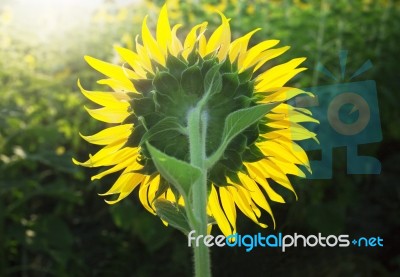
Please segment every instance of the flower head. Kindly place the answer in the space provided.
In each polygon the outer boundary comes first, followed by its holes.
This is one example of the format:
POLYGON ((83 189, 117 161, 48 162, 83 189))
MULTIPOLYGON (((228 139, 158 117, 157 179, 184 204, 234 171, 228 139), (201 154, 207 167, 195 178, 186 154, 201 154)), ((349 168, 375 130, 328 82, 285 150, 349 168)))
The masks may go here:
POLYGON ((292 107, 286 101, 306 91, 284 86, 293 76, 306 69, 298 66, 306 59, 298 58, 265 70, 266 63, 287 51, 289 47, 274 48, 279 40, 265 40, 249 48, 249 40, 258 29, 232 41, 229 20, 221 13, 222 24, 207 38, 206 33, 207 21, 194 26, 183 41, 178 39, 177 34, 181 24, 170 27, 166 5, 160 11, 155 38, 147 26, 147 17, 143 21, 141 39, 137 39, 135 51, 116 46, 116 50, 124 61, 122 66, 110 64, 91 57, 84 58, 96 70, 108 77, 98 82, 111 87, 111 92, 88 91, 79 86, 86 97, 102 107, 95 109, 86 109, 94 119, 113 125, 93 135, 82 137, 90 143, 104 147, 83 163, 73 160, 77 164, 89 167, 111 167, 91 178, 99 179, 106 175, 118 172, 119 178, 103 196, 116 195, 114 199, 105 201, 112 204, 122 200, 137 188, 140 201, 149 212, 156 214, 155 199, 163 199, 185 206, 185 201, 176 188, 160 175, 149 151, 146 141, 162 152, 179 160, 189 162, 189 143, 187 135, 187 113, 202 99, 207 98, 205 105, 208 125, 206 136, 206 155, 212 157, 223 143, 228 116, 236 111, 264 104, 273 103, 270 112, 235 136, 227 144, 220 158, 215 161, 209 171, 207 177, 208 194, 207 211, 225 235, 236 233, 236 214, 237 208, 253 221, 263 227, 268 225, 259 221, 262 209, 274 217, 268 201, 285 202, 270 184, 271 180, 295 193, 287 174, 305 177, 301 167, 310 171, 309 161, 304 151, 295 141, 316 137, 299 123, 316 121, 306 109, 292 107))

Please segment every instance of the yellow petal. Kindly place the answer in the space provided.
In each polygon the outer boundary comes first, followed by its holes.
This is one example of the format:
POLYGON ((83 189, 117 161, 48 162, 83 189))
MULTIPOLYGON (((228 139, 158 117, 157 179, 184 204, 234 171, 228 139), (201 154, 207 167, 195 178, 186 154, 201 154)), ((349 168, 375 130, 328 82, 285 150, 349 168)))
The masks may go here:
POLYGON ((259 222, 254 212, 254 208, 256 208, 255 204, 252 201, 250 195, 246 196, 247 195, 244 195, 249 193, 239 186, 232 187, 230 186, 226 188, 230 191, 234 198, 234 200, 236 204, 242 212, 254 222, 260 226, 266 229, 267 225, 259 222))
POLYGON ((102 106, 118 106, 120 105, 125 107, 128 108, 129 104, 129 103, 125 101, 121 101, 116 97, 120 97, 114 93, 110 92, 92 91, 85 90, 81 85, 79 79, 78 81, 78 87, 79 87, 81 91, 85 96, 87 98, 93 102, 102 106))
POLYGON ((127 76, 128 76, 127 73, 135 75, 133 71, 126 69, 125 70, 120 66, 108 63, 94 58, 89 56, 85 56, 84 58, 89 65, 101 73, 111 78, 119 80, 125 82, 130 82, 127 76))
POLYGON ((219 61, 221 61, 225 59, 229 50, 230 43, 231 39, 231 33, 229 24, 229 20, 221 13, 219 12, 222 22, 220 26, 214 31, 212 35, 211 35, 206 47, 206 55, 215 51, 218 50, 218 54, 217 54, 219 61))
POLYGON ((91 177, 91 181, 96 180, 103 178, 105 176, 116 172, 129 167, 131 171, 138 170, 142 168, 142 166, 138 163, 137 162, 138 154, 137 152, 133 152, 132 154, 123 161, 117 164, 109 169, 91 177))
POLYGON ((207 52, 207 41, 203 32, 199 35, 198 42, 198 52, 200 55, 202 57, 206 56, 207 52))
POLYGON ((146 49, 147 50, 147 54, 154 60, 160 64, 164 66, 165 66, 165 58, 160 50, 159 46, 158 46, 156 41, 151 34, 147 26, 147 16, 146 16, 143 21, 142 26, 142 37, 143 45, 146 49))
POLYGON ((130 92, 137 93, 136 89, 135 88, 130 80, 123 81, 114 79, 102 79, 96 82, 99 84, 106 85, 107 85, 115 91, 115 97, 121 100, 130 100, 130 98, 126 93, 126 92, 130 92))
POLYGON ((251 38, 254 33, 260 30, 260 28, 257 28, 244 36, 237 39, 232 42, 229 49, 229 58, 232 63, 238 58, 238 64, 241 65, 245 56, 250 38, 251 38))
MULTIPOLYGON (((269 204, 268 203, 264 195, 256 183, 253 181, 247 176, 248 177, 247 182, 242 182, 243 184, 247 189, 250 194, 251 198, 256 204, 267 212, 271 217, 273 219, 274 227, 276 226, 274 216, 269 204)), ((244 174, 243 174, 241 175, 246 175, 244 174)))
POLYGON ((112 144, 109 146, 105 147, 92 156, 89 156, 89 160, 83 163, 76 162, 80 165, 88 167, 95 167, 115 165, 127 159, 133 155, 138 151, 134 148, 130 148, 126 147, 119 149, 123 145, 119 144, 115 144, 115 148, 112 144))
POLYGON ((241 68, 239 72, 241 72, 252 66, 258 62, 259 62, 260 58, 264 57, 262 52, 278 44, 280 40, 267 40, 258 44, 251 48, 246 52, 246 56, 244 60, 243 59, 243 64, 238 66, 241 68))
POLYGON ((128 107, 124 106, 120 107, 107 107, 96 109, 88 109, 86 106, 85 108, 90 115, 91 116, 97 120, 102 121, 108 123, 122 123, 130 114, 128 111, 128 107))
POLYGON ((169 50, 172 55, 177 56, 178 56, 178 54, 182 52, 183 48, 181 41, 178 38, 176 34, 177 30, 182 27, 182 24, 178 24, 174 26, 172 30, 172 38, 171 43, 169 46, 169 50))
POLYGON ((305 178, 306 176, 303 171, 299 168, 293 163, 291 162, 282 161, 280 158, 281 157, 268 157, 267 159, 269 160, 282 170, 281 171, 288 175, 290 174, 293 175, 300 177, 305 178))
POLYGON ((266 192, 269 198, 273 201, 281 203, 285 203, 285 202, 281 195, 280 195, 273 190, 269 184, 266 179, 268 176, 263 175, 259 172, 257 168, 254 167, 249 164, 245 164, 245 165, 248 169, 250 176, 248 176, 242 173, 239 173, 239 177, 242 182, 242 183, 253 182, 257 182, 266 192))
POLYGON ((183 49, 182 55, 186 60, 188 56, 192 51, 197 41, 199 40, 200 36, 197 35, 197 30, 200 29, 200 34, 203 34, 205 31, 206 27, 208 23, 207 22, 203 22, 203 23, 197 25, 192 28, 189 32, 185 39, 183 49))
POLYGON ((302 147, 301 147, 296 143, 288 138, 284 137, 280 137, 277 141, 277 142, 289 151, 298 162, 298 164, 304 165, 309 172, 312 173, 310 166, 308 157, 306 153, 302 147))
POLYGON ((158 175, 156 176, 149 182, 148 195, 147 194, 148 202, 149 202, 152 209, 155 210, 154 204, 154 200, 156 195, 156 193, 159 187, 160 179, 160 175, 156 174, 158 175))
POLYGON ((144 180, 143 180, 139 189, 139 199, 142 204, 145 208, 146 210, 155 215, 156 215, 155 211, 153 209, 150 205, 148 201, 148 191, 150 182, 152 178, 149 176, 145 176, 144 180))
POLYGON ((115 126, 108 128, 107 128, 93 135, 87 136, 80 134, 82 138, 89 142, 90 143, 100 145, 107 145, 112 143, 117 140, 122 139, 126 139, 131 135, 133 128, 133 124, 124 124, 122 125, 115 126))
POLYGON ((156 33, 157 43, 159 45, 160 49, 165 56, 167 53, 167 47, 170 43, 172 39, 172 37, 170 25, 168 17, 167 7, 165 3, 160 12, 157 24, 157 29, 156 33))
POLYGON ((296 123, 288 121, 275 121, 273 122, 267 123, 267 126, 269 126, 273 128, 282 128, 284 129, 275 130, 268 133, 262 135, 264 138, 271 139, 281 136, 288 138, 293 141, 305 140, 310 138, 319 143, 316 133, 310 131, 304 127, 296 123))
POLYGON ((269 89, 281 86, 288 80, 301 71, 305 70, 305 68, 294 69, 299 65, 306 59, 304 58, 297 58, 293 59, 286 63, 278 65, 262 73, 257 77, 256 81, 258 82, 255 87, 257 91, 266 91, 269 89))
POLYGON ((112 159, 113 161, 115 155, 122 146, 126 143, 126 139, 122 139, 115 141, 112 143, 103 148, 94 155, 89 155, 89 160, 85 162, 79 162, 74 159, 72 160, 75 164, 84 166, 89 167, 94 167, 112 165, 112 159))
POLYGON ((222 232, 225 236, 228 236, 232 234, 232 230, 230 225, 220 205, 217 192, 214 186, 215 185, 211 185, 211 190, 208 201, 208 205, 213 216, 222 232))
POLYGON ((269 50, 263 52, 256 61, 256 65, 254 69, 254 73, 256 71, 268 61, 283 54, 284 53, 291 48, 288 46, 283 47, 269 50))
MULTIPOLYGON (((305 94, 311 97, 315 97, 312 93, 304 91, 300 89, 288 87, 283 87, 272 91, 276 91, 270 94, 265 96, 262 100, 259 101, 262 103, 275 102, 286 101, 295 97, 302 94, 305 94)), ((266 92, 270 92, 267 89, 266 92)))
POLYGON ((230 223, 233 228, 233 232, 231 233, 236 233, 236 210, 232 195, 230 193, 225 187, 220 187, 219 189, 219 193, 223 210, 230 223))
POLYGON ((122 174, 112 188, 104 195, 107 195, 119 193, 118 198, 115 200, 105 200, 106 203, 110 204, 114 204, 120 201, 126 197, 143 181, 144 177, 143 175, 136 173, 130 173, 126 174, 122 174), (118 190, 117 188, 113 189, 113 188, 119 186, 118 190))
POLYGON ((136 50, 138 54, 138 55, 141 59, 140 65, 147 71, 153 74, 155 74, 154 73, 150 57, 147 53, 147 51, 145 47, 141 45, 138 41, 138 37, 136 37, 136 50))
POLYGON ((293 187, 284 172, 282 172, 280 168, 267 159, 263 159, 262 162, 254 163, 253 162, 254 167, 255 167, 263 174, 267 171, 270 176, 274 181, 293 192, 297 200, 297 195, 293 187))
POLYGON ((125 48, 117 46, 114 47, 123 60, 127 62, 132 68, 137 75, 141 78, 146 78, 146 72, 142 67, 140 64, 141 59, 140 58, 137 53, 125 48))
POLYGON ((307 163, 302 163, 306 161, 300 161, 292 151, 294 151, 288 149, 276 141, 270 140, 265 141, 260 143, 257 143, 257 145, 263 154, 267 157, 274 157, 284 162, 290 162, 294 164, 300 164, 306 166, 309 164, 307 163))

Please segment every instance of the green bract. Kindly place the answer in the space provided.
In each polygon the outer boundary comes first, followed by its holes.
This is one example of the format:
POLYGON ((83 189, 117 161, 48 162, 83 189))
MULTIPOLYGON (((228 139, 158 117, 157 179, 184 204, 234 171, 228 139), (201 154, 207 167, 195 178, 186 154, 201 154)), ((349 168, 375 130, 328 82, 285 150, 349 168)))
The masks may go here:
MULTIPOLYGON (((237 63, 231 63, 228 58, 220 64, 215 55, 209 55, 203 58, 196 53, 192 53, 187 61, 181 57, 167 56, 166 67, 159 65, 155 75, 149 74, 148 79, 134 80, 134 85, 142 93, 133 95, 130 105, 133 112, 132 117, 128 119, 134 122, 135 126, 126 146, 136 147, 140 145, 141 149, 139 161, 144 168, 140 171, 150 175, 156 171, 155 166, 147 147, 144 143, 146 141, 162 152, 179 160, 190 162, 189 151, 189 145, 186 128, 188 114, 200 101, 204 101, 204 110, 207 116, 207 133, 206 152, 207 156, 212 156, 228 138, 230 142, 220 154, 220 159, 213 164, 208 177, 209 181, 219 186, 227 186, 227 177, 238 181, 237 172, 246 170, 242 162, 255 162, 265 157, 255 144, 260 132, 258 123, 253 124, 249 127, 245 124, 245 130, 232 136, 225 129, 225 123, 229 115, 239 110, 256 106, 254 95, 254 81, 250 80, 252 68, 238 74, 237 63)), ((262 117, 267 111, 262 111, 258 117, 262 117)), ((229 119, 236 121, 242 116, 229 119)))

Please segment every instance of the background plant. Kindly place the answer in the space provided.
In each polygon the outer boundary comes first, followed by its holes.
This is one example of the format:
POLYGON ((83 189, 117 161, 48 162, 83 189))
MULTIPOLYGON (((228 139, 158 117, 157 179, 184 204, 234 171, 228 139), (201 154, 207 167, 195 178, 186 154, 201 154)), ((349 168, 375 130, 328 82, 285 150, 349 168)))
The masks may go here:
MULTIPOLYGON (((90 148, 78 138, 77 132, 94 133, 98 129, 79 105, 84 101, 75 84, 78 76, 85 81, 85 88, 90 89, 96 78, 82 58, 85 53, 106 60, 113 60, 112 44, 117 43, 127 47, 139 32, 140 20, 146 12, 154 19, 164 1, 117 6, 106 0, 90 17, 90 25, 71 28, 51 37, 45 42, 30 31, 20 28, 12 18, 12 1, 1 1, 0 11, 0 276, 152 276, 156 274, 171 276, 191 275, 190 253, 185 237, 170 228, 164 228, 157 218, 146 213, 139 206, 135 195, 112 207, 108 206, 95 194, 104 190, 113 181, 106 179, 89 185, 89 172, 74 166, 71 161, 72 155, 84 158, 90 148)), ((400 223, 398 215, 400 194, 397 165, 400 161, 399 96, 399 66, 398 43, 400 39, 400 6, 397 1, 303 1, 299 0, 251 1, 237 1, 229 0, 220 2, 203 0, 199 4, 176 1, 173 16, 187 26, 219 17, 209 15, 214 7, 222 9, 227 16, 236 19, 231 21, 234 38, 258 26, 263 27, 253 41, 269 38, 281 39, 281 45, 293 45, 284 61, 300 56, 307 56, 306 66, 310 69, 296 79, 296 86, 305 87, 332 83, 314 69, 319 61, 334 73, 339 74, 338 51, 346 48, 349 52, 347 72, 352 72, 370 58, 374 65, 373 69, 360 76, 358 80, 374 79, 377 83, 381 117, 384 139, 382 143, 359 147, 361 153, 374 155, 382 161, 382 174, 378 176, 345 175, 346 162, 345 149, 335 149, 334 180, 293 180, 300 201, 289 201, 290 205, 274 205, 278 229, 258 229, 242 217, 237 218, 240 233, 277 232, 310 234, 320 232, 325 234, 380 235, 385 239, 385 248, 375 249, 296 249, 283 254, 271 249, 255 249, 250 254, 241 249, 212 249, 214 276, 233 276, 269 274, 294 275, 300 271, 311 276, 328 275, 386 275, 399 273, 400 264, 398 230, 400 223)), ((293 197, 288 193, 286 199, 293 197)))

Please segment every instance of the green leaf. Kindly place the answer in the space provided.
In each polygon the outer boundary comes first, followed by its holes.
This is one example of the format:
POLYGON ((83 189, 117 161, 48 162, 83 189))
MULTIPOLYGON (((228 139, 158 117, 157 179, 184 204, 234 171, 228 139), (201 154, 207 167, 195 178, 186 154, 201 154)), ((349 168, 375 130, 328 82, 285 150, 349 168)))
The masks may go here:
POLYGON ((182 126, 179 123, 177 118, 173 117, 166 117, 158 122, 145 133, 142 138, 140 144, 141 145, 147 141, 151 141, 151 139, 157 136, 161 136, 166 132, 177 132, 182 134, 186 134, 186 129, 182 126))
POLYGON ((271 104, 266 104, 258 105, 248 108, 238 110, 229 114, 225 121, 224 131, 223 132, 222 139, 227 144, 236 136, 247 128, 261 119, 267 113, 272 109, 278 105, 278 103, 271 104))
POLYGON ((186 216, 185 209, 183 206, 175 204, 167 200, 163 199, 158 199, 154 201, 154 206, 156 210, 157 215, 163 220, 173 227, 181 231, 186 235, 192 230, 189 224, 186 216))
POLYGON ((193 184, 197 181, 201 174, 200 168, 192 166, 188 163, 170 156, 169 156, 152 146, 147 142, 146 144, 149 151, 151 155, 153 161, 157 169, 160 173, 162 177, 166 179, 171 185, 175 186, 180 193, 185 197, 187 197, 193 184))
POLYGON ((220 67, 220 64, 216 64, 207 72, 205 76, 204 83, 205 95, 211 95, 216 94, 220 92, 222 88, 222 77, 219 71, 220 67))
POLYGON ((156 89, 159 92, 166 95, 172 95, 176 94, 179 90, 179 83, 175 77, 169 73, 164 71, 162 72, 157 73, 153 81, 153 85, 156 89))
POLYGON ((233 112, 226 117, 225 123, 220 146, 216 151, 208 160, 208 167, 211 167, 221 158, 230 142, 238 135, 246 129, 264 117, 264 115, 280 103, 273 103, 271 104, 266 104, 258 105, 248 108, 238 110, 233 112))

